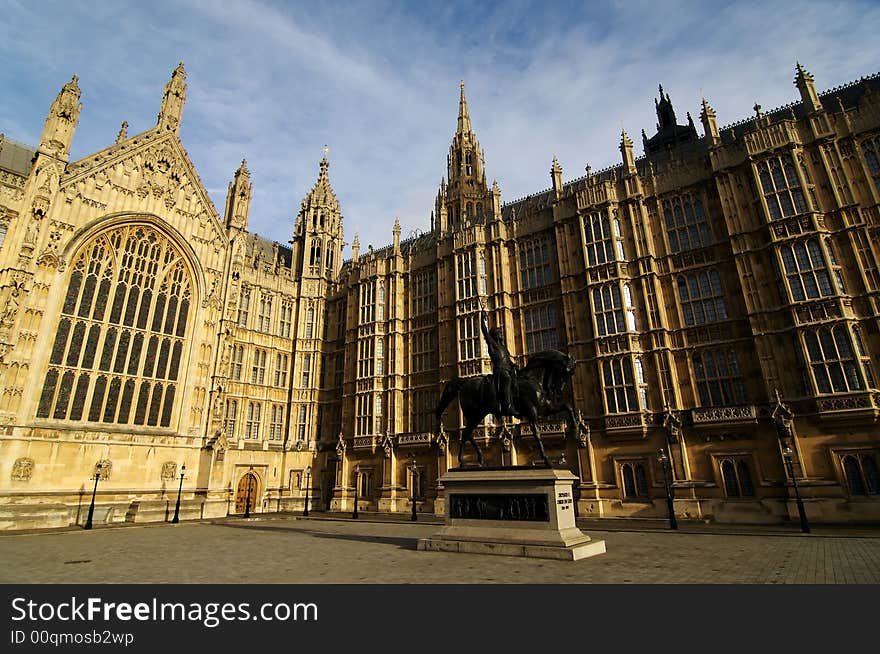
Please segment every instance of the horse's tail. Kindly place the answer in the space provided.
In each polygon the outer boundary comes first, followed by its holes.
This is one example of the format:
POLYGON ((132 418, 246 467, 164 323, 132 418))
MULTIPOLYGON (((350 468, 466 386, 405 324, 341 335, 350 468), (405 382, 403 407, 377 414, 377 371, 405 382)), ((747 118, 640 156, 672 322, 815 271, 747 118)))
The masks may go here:
POLYGON ((452 401, 458 394, 463 384, 464 380, 456 376, 455 378, 451 379, 445 384, 439 401, 436 408, 435 413, 436 418, 439 423, 443 413, 452 401))

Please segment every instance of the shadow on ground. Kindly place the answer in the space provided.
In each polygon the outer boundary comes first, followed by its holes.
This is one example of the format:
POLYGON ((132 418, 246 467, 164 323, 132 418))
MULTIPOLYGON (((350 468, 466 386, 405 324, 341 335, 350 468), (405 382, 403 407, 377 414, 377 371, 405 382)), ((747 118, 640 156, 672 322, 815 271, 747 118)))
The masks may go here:
POLYGON ((286 532, 309 535, 320 538, 392 545, 405 550, 417 550, 418 539, 414 538, 388 537, 384 536, 374 536, 330 533, 306 528, 297 528, 280 526, 260 525, 252 523, 246 524, 222 523, 214 523, 218 526, 228 528, 275 532, 286 532))

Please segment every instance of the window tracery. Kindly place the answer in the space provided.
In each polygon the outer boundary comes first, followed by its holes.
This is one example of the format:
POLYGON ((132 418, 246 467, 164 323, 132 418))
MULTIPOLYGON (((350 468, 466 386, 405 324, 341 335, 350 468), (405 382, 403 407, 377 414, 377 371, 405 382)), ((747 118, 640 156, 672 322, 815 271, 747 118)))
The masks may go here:
POLYGON ((154 227, 132 223, 99 235, 83 248, 74 262, 36 414, 37 418, 170 427, 192 299, 192 278, 180 250, 154 227))

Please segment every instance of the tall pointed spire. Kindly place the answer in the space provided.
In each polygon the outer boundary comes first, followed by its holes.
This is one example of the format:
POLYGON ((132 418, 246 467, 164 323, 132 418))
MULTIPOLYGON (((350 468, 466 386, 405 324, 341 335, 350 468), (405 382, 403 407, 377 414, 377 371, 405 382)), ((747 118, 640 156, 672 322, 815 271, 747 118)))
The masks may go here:
POLYGON ((460 84, 460 99, 458 121, 457 134, 463 134, 472 132, 472 130, 464 88, 464 81, 462 80, 460 84))
POLYGON ((250 181, 250 173, 243 158, 241 164, 234 174, 234 180, 229 182, 224 216, 226 229, 246 230, 248 225, 249 211, 253 187, 250 181))
POLYGON ((622 160, 625 169, 628 174, 632 174, 636 172, 635 160, 633 148, 633 142, 628 135, 624 128, 622 129, 619 147, 622 156, 622 160))
POLYGON ((821 110, 822 106, 815 89, 813 76, 798 62, 796 64, 796 76, 794 83, 800 93, 802 101, 808 111, 813 112, 821 110))
POLYGON ((700 117, 706 137, 714 144, 718 142, 720 138, 719 130, 717 125, 716 114, 713 108, 708 103, 704 97, 702 100, 702 107, 700 117))
POLYGON ((186 74, 182 61, 172 73, 170 81, 166 84, 157 124, 161 128, 175 132, 179 130, 186 93, 186 74))
POLYGON ((294 226, 294 251, 293 255, 294 267, 299 275, 315 277, 334 277, 338 274, 341 264, 341 253, 343 233, 342 218, 339 203, 330 183, 329 176, 328 148, 325 144, 323 148, 318 177, 313 187, 302 201, 294 226))
POLYGON ((325 181, 329 184, 328 171, 329 167, 329 163, 327 157, 329 150, 328 146, 325 144, 322 151, 323 153, 322 159, 320 163, 320 169, 319 178, 318 182, 325 181))
POLYGON ((70 81, 63 86, 52 105, 46 120, 40 142, 39 151, 43 153, 66 161, 69 155, 69 151, 82 107, 80 101, 80 90, 78 86, 78 78, 75 74, 70 81))
POLYGON ((658 119, 658 132, 676 126, 676 117, 670 97, 668 93, 664 93, 662 84, 658 84, 660 98, 658 102, 655 98, 655 108, 658 119))
POLYGON ((556 199, 561 198, 562 192, 562 169, 555 154, 554 154, 550 172, 552 181, 552 185, 556 199))
POLYGON ((473 129, 464 90, 464 81, 460 85, 460 94, 457 130, 453 137, 447 160, 447 182, 445 188, 442 181, 439 195, 435 209, 435 215, 441 232, 471 223, 485 220, 491 206, 491 199, 487 188, 483 154, 473 129))

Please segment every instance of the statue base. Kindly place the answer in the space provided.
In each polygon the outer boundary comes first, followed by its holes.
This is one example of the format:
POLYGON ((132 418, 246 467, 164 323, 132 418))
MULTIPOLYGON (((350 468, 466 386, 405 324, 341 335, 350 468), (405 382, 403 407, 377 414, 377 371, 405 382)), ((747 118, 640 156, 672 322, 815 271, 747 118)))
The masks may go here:
POLYGON ((440 480, 445 490, 446 524, 436 535, 418 541, 418 550, 505 555, 564 560, 578 560, 606 552, 605 541, 594 541, 575 526, 573 485, 577 478, 567 470, 519 466, 503 468, 471 468, 450 470, 440 480))

